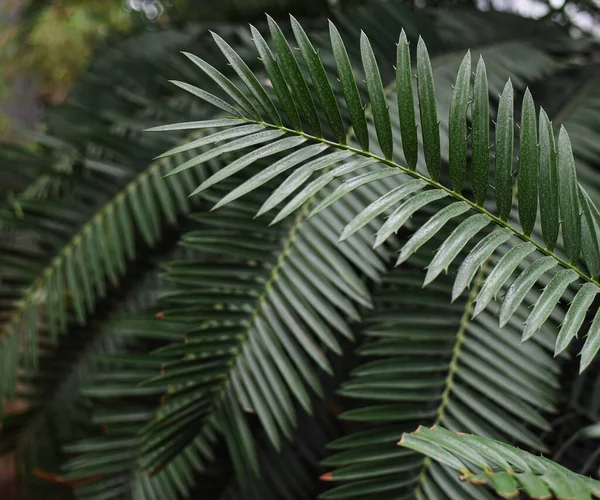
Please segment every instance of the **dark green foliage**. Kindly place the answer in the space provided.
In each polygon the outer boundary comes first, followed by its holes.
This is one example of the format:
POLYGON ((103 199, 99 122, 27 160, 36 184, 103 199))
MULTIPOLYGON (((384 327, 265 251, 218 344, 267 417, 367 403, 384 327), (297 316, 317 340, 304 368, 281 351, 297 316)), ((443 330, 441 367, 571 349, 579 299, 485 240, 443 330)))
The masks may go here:
POLYGON ((598 484, 574 473, 591 471, 595 452, 586 447, 572 472, 538 456, 541 452, 571 467, 576 447, 595 434, 594 365, 565 402, 575 372, 591 365, 600 347, 600 316, 595 310, 600 269, 596 110, 597 69, 579 66, 583 57, 560 28, 495 12, 414 10, 385 1, 332 14, 333 21, 266 18, 255 27, 146 34, 97 60, 73 92, 70 105, 49 113, 46 144, 34 153, 6 148, 2 156, 27 168, 8 177, 2 212, 2 321, 0 394, 28 398, 25 412, 2 414, 1 450, 16 450, 21 478, 43 487, 70 486, 78 499, 270 498, 485 499, 497 494, 590 498, 598 484), (469 49, 480 56, 473 75, 469 49), (436 427, 403 437, 420 425, 436 427))

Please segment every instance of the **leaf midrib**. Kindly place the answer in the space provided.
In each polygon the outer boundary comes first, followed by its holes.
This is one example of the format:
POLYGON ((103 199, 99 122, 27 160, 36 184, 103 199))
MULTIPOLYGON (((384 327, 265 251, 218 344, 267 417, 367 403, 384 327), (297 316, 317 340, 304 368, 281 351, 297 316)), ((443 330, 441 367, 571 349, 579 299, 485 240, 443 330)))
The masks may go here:
MULTIPOLYGON (((487 259, 478 272, 465 304, 464 311, 460 321, 460 325, 458 329, 447 376, 441 402, 437 409, 436 418, 432 427, 442 424, 444 419, 446 410, 450 402, 450 396, 454 383, 454 378, 456 374, 467 328, 470 322, 475 300, 484 281, 490 259, 487 259)), ((431 458, 425 458, 421 471, 418 477, 418 484, 415 489, 415 498, 420 498, 420 490, 426 478, 431 462, 431 458)))
POLYGON ((11 335, 11 329, 17 327, 28 309, 33 306, 39 305, 40 301, 36 301, 36 297, 43 292, 47 278, 51 276, 73 250, 83 244, 88 233, 94 230, 97 224, 105 219, 107 215, 122 199, 126 198, 157 171, 161 169, 167 160, 158 160, 136 176, 130 181, 113 197, 98 210, 74 235, 61 249, 59 253, 43 268, 33 283, 25 289, 22 297, 16 302, 17 306, 4 326, 0 331, 0 343, 4 343, 11 335))
POLYGON ((515 236, 521 240, 530 243, 543 255, 551 257, 563 268, 573 270, 583 281, 592 283, 600 287, 600 281, 587 275, 572 263, 568 262, 561 258, 552 251, 539 244, 529 236, 510 225, 508 221, 504 221, 489 211, 485 207, 478 205, 473 201, 439 182, 435 181, 416 171, 411 170, 393 161, 370 152, 361 150, 351 146, 342 144, 288 128, 284 126, 279 126, 260 121, 256 121, 244 118, 239 119, 244 122, 261 125, 265 128, 282 131, 286 133, 303 137, 308 140, 323 144, 336 149, 345 150, 364 157, 372 159, 377 162, 396 169, 409 176, 424 182, 430 187, 444 191, 449 196, 468 205, 471 210, 485 215, 498 226, 509 230, 515 236))

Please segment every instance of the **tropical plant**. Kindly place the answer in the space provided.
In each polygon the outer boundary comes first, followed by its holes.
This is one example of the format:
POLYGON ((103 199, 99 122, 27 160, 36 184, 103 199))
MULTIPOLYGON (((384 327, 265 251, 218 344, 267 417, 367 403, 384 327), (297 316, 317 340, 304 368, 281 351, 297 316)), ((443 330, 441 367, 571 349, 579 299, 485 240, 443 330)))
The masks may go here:
POLYGON ((53 484, 58 498, 231 498, 487 498, 494 495, 571 498, 598 496, 599 483, 532 453, 552 454, 574 470, 589 473, 598 456, 590 443, 576 462, 572 449, 594 435, 598 405, 579 396, 597 381, 595 356, 600 345, 600 322, 593 307, 600 270, 597 165, 597 67, 586 62, 596 53, 592 42, 571 40, 562 28, 504 14, 471 10, 416 12, 385 1, 337 13, 329 26, 307 19, 310 37, 293 17, 288 28, 300 50, 296 56, 287 39, 288 24, 270 19, 250 32, 220 26, 221 37, 204 30, 152 33, 127 41, 97 60, 72 91, 70 102, 50 113, 44 148, 31 152, 5 148, 5 157, 21 160, 30 169, 6 179, 11 193, 3 199, 3 314, 0 377, 2 395, 25 403, 3 416, 2 449, 15 453, 20 489, 34 498, 53 484), (580 352, 582 372, 570 399, 563 398, 577 377, 569 352, 580 352), (469 48, 480 57, 472 80, 469 48), (528 84, 547 110, 536 109, 528 84), (187 61, 173 56, 177 48, 187 50, 187 61), (271 225, 259 216, 276 209, 271 225), (394 58, 395 69, 376 63, 394 58), (172 91, 164 83, 177 78, 172 91))

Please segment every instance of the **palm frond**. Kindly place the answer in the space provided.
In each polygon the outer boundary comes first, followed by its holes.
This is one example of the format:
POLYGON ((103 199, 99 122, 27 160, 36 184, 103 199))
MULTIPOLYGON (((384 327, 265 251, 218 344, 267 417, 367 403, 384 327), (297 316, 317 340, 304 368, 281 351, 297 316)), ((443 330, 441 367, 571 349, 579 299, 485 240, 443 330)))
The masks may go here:
MULTIPOLYGON (((259 191, 222 211, 194 216, 203 228, 184 234, 180 244, 208 256, 205 260, 169 263, 167 276, 182 287, 178 292, 165 296, 160 316, 185 322, 186 340, 158 350, 156 354, 167 360, 160 375, 146 382, 147 386, 166 385, 171 389, 156 420, 145 432, 146 451, 151 467, 159 467, 178 453, 187 441, 212 420, 226 440, 235 467, 243 481, 258 471, 255 444, 247 428, 243 411, 256 414, 270 441, 277 450, 281 449, 282 437, 291 440, 297 420, 297 406, 310 413, 313 407, 310 394, 322 395, 319 373, 332 373, 327 353, 342 354, 338 335, 352 339, 352 333, 346 317, 357 320, 359 316, 357 305, 370 306, 370 295, 361 272, 375 280, 385 268, 386 251, 374 252, 368 245, 368 227, 338 248, 336 232, 359 206, 364 206, 364 193, 356 192, 336 208, 308 221, 305 209, 292 221, 270 228, 251 218, 259 206, 259 191), (173 427, 174 422, 185 422, 184 426, 173 427)), ((206 193, 209 201, 218 199, 206 193)))
POLYGON ((477 292, 492 264, 500 258, 494 256, 479 273, 470 295, 448 304, 446 297, 452 287, 452 282, 447 276, 424 290, 420 290, 420 271, 439 240, 424 247, 403 267, 388 275, 374 295, 374 311, 365 318, 364 341, 358 351, 363 361, 352 373, 352 378, 341 386, 340 394, 357 402, 356 407, 340 414, 342 420, 372 427, 351 433, 332 442, 329 446, 335 452, 323 461, 324 465, 336 468, 322 478, 340 484, 321 496, 325 499, 406 497, 437 498, 435 491, 442 491, 444 499, 480 498, 476 492, 464 489, 435 464, 393 446, 399 435, 413 428, 417 422, 477 433, 484 436, 520 444, 539 451, 547 451, 539 434, 551 428, 543 414, 555 410, 556 390, 559 384, 560 366, 551 356, 552 338, 557 337, 548 323, 544 328, 543 336, 535 337, 541 341, 520 345, 520 322, 526 316, 529 299, 517 310, 515 320, 500 329, 494 317, 497 310, 485 311, 475 319, 471 318, 477 292))
MULTIPOLYGON (((472 125, 481 127, 472 137, 481 143, 472 146, 479 156, 470 163, 476 200, 463 190, 467 169, 467 111, 469 107, 471 61, 470 52, 463 58, 451 98, 448 124, 450 184, 436 179, 439 163, 439 131, 435 125, 436 110, 433 92, 431 62, 423 40, 419 41, 417 51, 418 92, 421 96, 419 111, 424 117, 421 132, 429 175, 406 164, 394 156, 395 142, 386 96, 373 50, 366 34, 361 35, 361 55, 370 105, 367 117, 357 96, 355 80, 336 28, 331 24, 332 46, 336 47, 340 80, 348 82, 345 94, 348 115, 372 119, 375 136, 371 138, 372 148, 347 143, 341 132, 346 130, 338 103, 331 99, 331 87, 325 76, 317 54, 299 23, 292 19, 296 39, 313 85, 330 132, 322 134, 314 103, 303 74, 279 26, 269 18, 270 28, 279 62, 277 68, 284 77, 273 78, 275 68, 273 56, 259 32, 252 29, 253 39, 271 77, 271 83, 283 99, 294 104, 309 125, 307 131, 290 128, 247 106, 252 102, 237 88, 221 86, 233 101, 242 105, 242 111, 193 87, 182 85, 197 96, 214 103, 239 119, 239 124, 258 124, 265 129, 257 133, 250 128, 246 134, 172 170, 169 174, 177 174, 225 151, 241 151, 248 147, 261 146, 200 184, 191 194, 197 194, 260 159, 275 153, 289 153, 281 163, 287 167, 308 148, 323 147, 319 157, 324 163, 298 166, 284 189, 289 192, 314 171, 342 157, 354 175, 312 211, 316 214, 355 188, 381 178, 403 175, 414 178, 415 191, 399 186, 374 202, 348 224, 342 233, 342 240, 379 215, 381 206, 395 209, 377 233, 375 246, 380 245, 401 228, 416 211, 443 197, 456 202, 455 210, 465 206, 474 214, 453 232, 440 248, 429 267, 424 284, 430 283, 448 268, 470 239, 482 239, 484 229, 491 224, 511 237, 511 248, 486 279, 475 301, 474 315, 481 313, 526 257, 536 251, 539 258, 520 274, 500 312, 501 324, 508 322, 525 295, 545 272, 560 268, 526 320, 523 339, 529 339, 546 320, 569 283, 577 280, 581 286, 556 341, 555 354, 562 352, 577 334, 598 288, 595 263, 599 251, 595 229, 600 217, 597 209, 578 185, 569 135, 563 127, 556 142, 548 116, 540 110, 539 124, 533 98, 527 89, 523 100, 520 129, 520 152, 516 187, 512 176, 514 131, 514 92, 510 79, 502 92, 496 124, 496 174, 494 192, 497 210, 483 203, 488 191, 490 158, 488 137, 489 91, 485 64, 480 57, 473 92, 472 125), (507 220, 513 204, 518 206, 519 224, 507 220), (541 220, 543 239, 532 238, 532 230, 541 220), (564 253, 554 247, 559 230, 562 234, 564 253), (579 268, 581 253, 587 269, 579 268), (539 164, 543 170, 538 180, 539 164), (545 194, 559 192, 558 197, 545 194)), ((439 215, 432 219, 428 230, 417 234, 408 247, 416 248, 444 226, 439 215)), ((221 206, 264 182, 261 177, 248 182, 244 188, 228 195, 216 206, 221 206)), ((255 91, 262 86, 251 73, 246 72, 241 61, 233 67, 255 91)), ((589 332, 592 358, 600 333, 600 315, 589 332)), ((413 94, 397 89, 401 108, 414 109, 413 94)), ((402 75, 409 60, 401 38, 397 70, 402 75)), ((218 45, 231 61, 231 49, 215 34, 218 45)), ((403 144, 403 152, 419 150, 412 134, 413 144, 403 144)), ((474 273, 469 269, 470 279, 455 291, 454 297, 470 283, 474 273)), ((492 252, 500 243, 494 239, 485 250, 492 252)), ((198 58, 190 57, 200 68, 206 70, 206 65, 198 58)), ((273 105, 264 88, 260 97, 273 105)), ((306 200, 301 191, 296 207, 306 200)), ((404 251, 401 261, 412 253, 404 251)), ((467 264, 477 261, 472 254, 467 264)), ((267 202, 259 214, 271 205, 267 202)), ((282 218, 289 210, 275 218, 282 218)))
POLYGON ((165 498, 187 497, 191 488, 195 485, 194 473, 204 469, 204 464, 212 460, 211 446, 215 436, 209 425, 188 442, 181 454, 152 477, 148 474, 143 457, 143 443, 139 430, 151 423, 161 399, 165 394, 165 387, 139 387, 141 383, 161 368, 161 358, 148 356, 148 352, 182 337, 181 325, 174 322, 168 323, 158 321, 152 316, 130 314, 113 321, 110 332, 125 341, 123 347, 102 358, 105 367, 96 374, 93 382, 80 392, 83 397, 90 400, 93 408, 91 423, 97 430, 95 434, 64 446, 64 452, 74 457, 66 461, 62 478, 77 485, 75 492, 77 498, 95 499, 108 498, 125 498, 152 499, 159 495, 165 498))
POLYGON ((111 366, 103 360, 103 356, 124 351, 128 346, 124 318, 149 310, 155 305, 159 290, 165 285, 152 271, 151 259, 146 255, 136 263, 135 269, 130 271, 118 291, 113 290, 108 298, 99 304, 99 311, 91 317, 85 325, 77 327, 71 314, 68 318, 69 330, 66 340, 58 347, 42 338, 39 364, 36 370, 22 371, 16 397, 25 409, 6 413, 0 418, 2 453, 13 452, 18 465, 16 470, 19 490, 23 492, 32 489, 38 493, 28 493, 32 496, 39 495, 38 487, 47 488, 47 484, 39 481, 45 475, 60 474, 60 464, 63 457, 60 451, 63 444, 97 433, 97 426, 90 423, 89 414, 92 406, 89 401, 81 397, 81 390, 90 385, 96 375, 110 370, 111 366))
MULTIPOLYGON (((156 255, 138 262, 138 272, 142 278, 131 278, 134 284, 123 293, 124 297, 114 299, 118 305, 112 308, 111 318, 97 325, 89 323, 87 327, 88 346, 73 364, 61 354, 67 347, 66 343, 48 357, 52 363, 65 365, 69 374, 60 384, 61 391, 52 398, 47 391, 38 408, 33 407, 34 419, 24 423, 28 426, 17 437, 21 449, 20 454, 28 453, 35 457, 44 441, 53 436, 51 427, 38 428, 35 420, 47 414, 52 418, 59 419, 62 426, 73 423, 81 428, 78 432, 57 436, 58 446, 53 442, 54 449, 62 449, 63 455, 53 462, 38 463, 20 456, 19 461, 29 474, 33 473, 45 488, 49 487, 43 480, 50 478, 72 487, 77 498, 156 498, 157 493, 169 498, 186 497, 194 484, 194 472, 202 469, 207 449, 203 439, 210 440, 210 436, 198 436, 183 453, 159 474, 151 478, 144 467, 140 427, 151 421, 158 405, 165 392, 163 388, 141 389, 140 383, 160 368, 160 360, 149 356, 150 351, 182 337, 180 324, 159 322, 153 315, 158 297, 165 291, 166 284, 153 261, 158 259, 156 255)), ((57 378, 61 373, 50 365, 47 371, 43 371, 37 376, 57 378)), ((167 254, 166 258, 186 258, 185 251, 176 250, 167 254)), ((36 388, 41 383, 34 380, 36 388)), ((57 385, 48 380, 47 385, 57 385)))
POLYGON ((281 452, 276 452, 269 443, 263 444, 259 449, 260 468, 263 472, 261 477, 252 478, 247 484, 240 484, 236 481, 224 492, 221 498, 225 500, 259 499, 266 500, 278 500, 284 498, 292 500, 314 499, 319 489, 318 478, 323 469, 317 464, 324 455, 326 443, 336 435, 333 417, 324 405, 317 405, 313 415, 299 414, 298 427, 293 442, 283 442, 281 452))
MULTIPOLYGON (((53 155, 69 163, 63 183, 65 187, 59 194, 46 200, 31 196, 29 188, 1 211, 1 224, 21 235, 7 242, 3 250, 3 272, 9 275, 3 282, 3 312, 0 337, 0 392, 5 398, 14 395, 17 369, 26 366, 36 366, 38 338, 47 336, 55 343, 68 329, 68 310, 75 310, 79 322, 83 323, 110 286, 116 286, 140 244, 152 246, 159 240, 166 227, 175 225, 180 215, 188 212, 190 207, 186 194, 203 178, 189 172, 184 178, 164 181, 160 178, 174 167, 169 158, 152 161, 152 157, 173 144, 177 137, 152 139, 141 130, 158 119, 187 118, 192 115, 211 118, 212 109, 198 109, 188 100, 169 96, 162 81, 155 86, 143 86, 122 68, 136 69, 138 76, 154 75, 158 69, 166 74, 193 77, 183 65, 170 63, 169 50, 191 43, 197 33, 176 34, 169 31, 135 38, 112 50, 94 64, 74 88, 68 105, 48 113, 48 135, 40 138, 48 147, 46 170, 51 170, 53 155), (138 53, 140 43, 149 51, 130 64, 131 55, 138 53), (73 124, 86 123, 85 127, 73 124)), ((208 119, 203 126, 219 126, 223 121, 208 119)), ((178 162, 187 158, 184 152, 178 162)), ((59 165, 53 170, 66 170, 59 165)))
MULTIPOLYGON (((3 214, 3 220, 8 225, 31 227, 39 235, 38 239, 51 248, 57 248, 59 252, 46 264, 38 261, 36 272, 29 271, 30 283, 21 296, 15 297, 10 312, 3 320, 1 375, 3 395, 14 395, 17 368, 26 360, 34 365, 38 356, 37 345, 41 332, 48 333, 51 342, 57 342, 59 334, 67 332, 69 307, 74 307, 79 322, 84 323, 89 311, 93 311, 97 300, 105 295, 107 290, 106 277, 115 285, 126 270, 126 261, 134 258, 136 248, 134 226, 139 228, 145 243, 151 246, 158 240, 163 230, 163 218, 174 224, 178 214, 188 212, 189 206, 185 193, 198 180, 193 175, 164 183, 160 177, 172 168, 167 160, 159 160, 135 177, 113 196, 110 180, 102 185, 98 179, 80 186, 79 196, 73 198, 69 204, 23 200, 20 205, 26 215, 22 218, 11 212, 3 214), (90 206, 88 196, 92 193, 101 198, 100 208, 90 206), (154 204, 154 198, 160 199, 160 205, 154 204)), ((28 251, 22 251, 16 244, 12 249, 14 264, 21 262, 25 265, 31 258, 28 251)))
POLYGON ((600 498, 600 482, 577 474, 547 459, 523 451, 498 441, 469 434, 448 431, 442 427, 436 427, 431 429, 421 428, 411 434, 404 434, 399 444, 404 447, 421 453, 460 473, 461 480, 476 485, 488 485, 502 498, 513 498, 524 492, 531 498, 578 498, 600 498))

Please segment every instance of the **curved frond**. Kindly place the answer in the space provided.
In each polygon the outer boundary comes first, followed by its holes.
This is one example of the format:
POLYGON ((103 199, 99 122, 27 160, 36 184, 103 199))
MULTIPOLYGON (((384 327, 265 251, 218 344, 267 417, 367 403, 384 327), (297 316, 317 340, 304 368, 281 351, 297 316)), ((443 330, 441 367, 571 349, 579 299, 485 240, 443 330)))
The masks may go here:
POLYGON ((375 280, 383 270, 386 253, 373 251, 368 245, 368 228, 343 245, 337 246, 336 232, 356 209, 352 205, 363 203, 356 192, 335 209, 307 221, 307 208, 292 221, 269 228, 251 218, 261 204, 258 196, 235 201, 222 211, 194 216, 202 228, 184 234, 180 244, 209 257, 198 261, 170 263, 167 267, 167 277, 180 285, 180 291, 164 296, 160 317, 182 322, 186 340, 155 352, 164 360, 161 375, 145 382, 148 387, 168 385, 169 393, 155 421, 145 431, 145 447, 150 465, 156 469, 178 454, 184 445, 209 422, 213 421, 226 440, 234 464, 242 480, 259 471, 254 442, 246 427, 244 412, 256 414, 272 445, 280 450, 283 437, 291 441, 297 420, 297 408, 312 413, 311 394, 322 395, 321 374, 333 372, 327 353, 342 354, 340 336, 352 339, 352 332, 346 318, 359 319, 357 305, 370 306, 370 294, 358 270, 375 280), (173 427, 173 422, 185 422, 184 426, 173 427))
MULTIPOLYGON (((67 330, 69 311, 75 311, 78 322, 83 323, 112 285, 116 286, 140 246, 153 245, 160 240, 166 228, 175 225, 179 216, 188 212, 190 207, 186 194, 203 178, 197 170, 186 173, 184 177, 163 181, 161 177, 174 168, 171 158, 152 160, 152 156, 172 145, 174 137, 154 136, 142 133, 143 128, 160 120, 198 116, 207 118, 200 126, 213 128, 223 125, 223 120, 211 120, 213 109, 199 109, 188 99, 173 95, 167 82, 147 86, 132 78, 130 71, 135 68, 138 79, 155 77, 157 69, 165 74, 194 78, 185 66, 170 62, 170 51, 191 44, 198 33, 161 32, 132 38, 98 59, 73 89, 69 106, 60 107, 48 113, 48 136, 39 138, 50 152, 39 161, 48 163, 38 169, 39 179, 0 211, 0 224, 21 236, 3 244, 3 313, 0 327, 0 401, 15 394, 17 369, 36 365, 39 341, 43 336, 56 343, 67 330), (61 180, 61 191, 45 200, 33 195, 57 180, 61 180), (141 43, 148 49, 143 55, 133 58, 141 43), (30 243, 25 250, 22 244, 25 240, 30 243)), ((188 158, 184 150, 178 157, 178 164, 188 158)), ((198 132, 193 132, 188 140, 198 140, 198 132)))
MULTIPOLYGON (((187 497, 195 484, 194 476, 214 459, 210 450, 215 437, 207 425, 205 432, 194 437, 182 453, 159 473, 151 477, 145 466, 140 428, 151 422, 166 391, 164 387, 142 388, 139 384, 161 368, 161 358, 149 356, 151 351, 180 339, 182 335, 181 324, 158 321, 151 312, 155 310, 158 297, 170 287, 161 276, 162 270, 153 265, 128 293, 111 319, 91 333, 96 333, 97 341, 112 342, 111 350, 90 353, 79 364, 90 371, 77 387, 71 387, 70 396, 76 404, 86 410, 79 417, 79 424, 85 431, 61 440, 62 452, 68 457, 51 469, 62 482, 73 485, 75 498, 90 499, 115 498, 155 499, 158 495, 174 499, 187 497)), ((186 252, 179 250, 169 252, 166 258, 186 258, 186 252)), ((66 420, 68 417, 56 410, 56 415, 66 420)))
MULTIPOLYGON (((341 420, 373 427, 351 433, 330 443, 333 454, 322 463, 335 469, 322 478, 340 485, 321 495, 324 499, 408 497, 465 499, 481 497, 471 489, 464 489, 436 464, 394 447, 398 437, 419 422, 461 430, 520 444, 543 452, 547 448, 538 435, 551 428, 542 413, 554 411, 560 366, 550 355, 554 334, 548 323, 544 328, 544 335, 536 338, 543 343, 520 344, 520 323, 528 314, 527 306, 532 296, 515 312, 516 319, 502 328, 497 327, 493 308, 472 319, 474 299, 490 267, 490 262, 479 272, 473 289, 467 298, 462 296, 452 304, 448 304, 446 297, 452 287, 451 279, 444 277, 425 290, 420 289, 419 271, 437 242, 430 242, 408 264, 386 277, 374 296, 374 310, 365 320, 365 341, 358 351, 363 361, 352 373, 352 378, 341 386, 340 394, 357 402, 356 407, 341 414, 341 420)), ((500 258, 492 256, 491 265, 500 258)))
POLYGON ((181 337, 181 327, 175 323, 167 325, 151 316, 129 314, 114 321, 111 326, 111 333, 123 339, 123 346, 112 353, 102 357, 104 367, 95 376, 93 382, 82 389, 81 396, 90 401, 93 409, 90 423, 97 431, 89 436, 64 446, 63 451, 72 457, 63 466, 62 480, 76 484, 76 497, 89 499, 118 498, 153 499, 159 495, 165 498, 187 497, 190 490, 195 484, 194 473, 204 469, 204 464, 213 460, 211 449, 215 436, 209 425, 189 441, 181 454, 155 475, 149 476, 143 457, 143 443, 139 430, 151 422, 155 415, 157 406, 165 393, 165 387, 140 388, 142 382, 161 367, 161 358, 147 356, 149 352, 181 337))
MULTIPOLYGON (((114 195, 109 194, 112 189, 109 181, 103 185, 97 180, 80 186, 79 195, 66 204, 22 200, 21 205, 26 215, 22 220, 14 213, 4 213, 4 222, 20 227, 30 225, 50 247, 58 248, 57 254, 45 265, 40 265, 21 297, 15 298, 11 311, 3 320, 0 353, 2 395, 14 395, 16 370, 26 360, 33 364, 38 357, 37 346, 40 330, 48 332, 50 340, 55 343, 67 329, 69 308, 73 307, 79 322, 83 324, 89 311, 93 311, 97 300, 105 295, 107 288, 106 277, 115 285, 126 269, 126 262, 135 256, 135 227, 139 227, 145 243, 151 246, 158 240, 163 230, 163 218, 174 224, 178 214, 188 212, 189 204, 185 194, 198 179, 190 172, 187 177, 174 178, 165 183, 160 177, 173 168, 169 160, 159 160, 135 177, 114 195), (103 195, 103 202, 98 210, 89 204, 88 197, 92 192, 103 195), (154 199, 161 200, 157 206, 154 199)), ((12 249, 15 262, 32 260, 16 246, 12 249)))
POLYGON ((579 475, 545 458, 525 452, 499 441, 459 432, 452 432, 442 427, 436 427, 429 429, 421 427, 412 433, 403 435, 399 445, 423 454, 460 473, 460 480, 479 486, 488 485, 502 498, 515 498, 522 492, 534 499, 545 498, 600 498, 600 482, 585 476, 579 475))
POLYGON ((16 471, 19 490, 35 497, 49 485, 44 481, 54 475, 61 476, 60 465, 65 456, 60 452, 63 445, 97 433, 97 424, 90 421, 90 413, 94 407, 90 400, 81 396, 81 391, 91 385, 96 376, 114 369, 114 364, 108 361, 133 347, 140 348, 140 343, 133 343, 130 338, 141 321, 135 322, 136 316, 154 308, 158 294, 164 287, 164 282, 159 280, 156 272, 152 272, 151 257, 143 256, 136 264, 135 269, 130 269, 119 291, 113 290, 110 296, 99 304, 99 310, 82 326, 74 326, 72 315, 69 316, 69 330, 64 342, 57 347, 44 338, 40 340, 41 349, 39 364, 36 370, 23 371, 20 375, 17 398, 21 410, 7 412, 0 417, 1 452, 13 452, 17 464, 16 471))
MULTIPOLYGON (((360 44, 362 66, 370 105, 367 112, 363 111, 354 91, 356 79, 336 30, 332 25, 331 34, 340 81, 344 82, 347 109, 331 99, 331 85, 326 79, 313 46, 294 19, 296 42, 303 48, 300 52, 324 115, 319 121, 306 79, 277 23, 268 19, 282 78, 270 81, 277 94, 289 96, 288 82, 297 108, 310 126, 308 130, 297 130, 273 121, 263 113, 257 118, 250 118, 228 106, 228 112, 249 124, 260 125, 264 130, 249 129, 246 135, 216 148, 170 172, 175 175, 191 166, 227 151, 243 152, 244 148, 260 146, 200 184, 192 194, 201 192, 258 160, 276 153, 288 155, 276 165, 295 166, 295 171, 273 194, 278 202, 297 189, 316 171, 343 161, 307 186, 290 202, 293 209, 300 206, 332 178, 332 172, 354 173, 313 211, 313 215, 356 188, 385 177, 392 177, 399 186, 403 175, 421 182, 420 190, 403 190, 396 196, 386 193, 353 219, 342 233, 342 239, 351 235, 353 230, 377 217, 381 206, 393 211, 376 235, 375 246, 380 245, 401 228, 414 213, 441 198, 447 198, 462 206, 467 206, 472 215, 445 240, 431 263, 424 284, 430 283, 453 262, 467 242, 481 240, 490 224, 510 236, 510 249, 490 273, 475 300, 474 315, 480 314, 495 297, 504 283, 512 282, 511 302, 504 301, 501 313, 501 325, 510 320, 516 307, 543 274, 557 268, 557 272, 527 319, 523 336, 526 340, 540 328, 570 282, 577 280, 582 286, 571 307, 556 343, 555 353, 560 354, 577 334, 593 298, 600 289, 596 269, 598 250, 596 227, 597 209, 590 200, 585 201, 577 179, 570 139, 563 126, 557 139, 545 112, 538 114, 530 92, 526 90, 521 108, 518 172, 516 183, 513 178, 514 90, 509 79, 501 95, 496 125, 497 172, 493 192, 499 210, 494 210, 485 202, 490 169, 489 140, 489 88, 485 63, 480 59, 475 80, 471 125, 472 139, 467 136, 471 65, 469 53, 464 57, 458 72, 449 109, 449 184, 444 177, 437 181, 439 132, 432 124, 437 113, 431 87, 433 79, 430 58, 421 38, 417 44, 417 92, 423 100, 418 111, 429 125, 420 127, 423 144, 427 145, 428 174, 403 163, 396 147, 397 139, 393 137, 387 94, 395 92, 400 102, 401 115, 410 116, 412 95, 402 88, 384 87, 374 51, 366 35, 362 33, 360 44), (342 137, 338 117, 347 114, 354 116, 353 123, 361 123, 360 113, 372 124, 371 147, 347 142, 342 137), (473 140, 474 157, 471 162, 474 198, 463 188, 467 170, 466 149, 473 140), (515 278, 511 278, 519 265, 534 251, 541 258, 515 278), (319 147, 324 148, 310 162, 298 166, 294 159, 319 147), (540 220, 537 207, 541 204, 542 240, 531 234, 540 220), (518 207, 518 223, 508 217, 513 206, 518 207), (555 247, 556 236, 561 231, 564 251, 555 247), (581 212, 588 212, 589 223, 582 225, 581 212), (539 177, 539 164, 550 172, 539 177), (547 190, 558 192, 559 197, 545 195, 547 190)), ((398 77, 392 86, 403 82, 411 60, 405 50, 399 50, 396 65, 398 77)), ((260 32, 252 28, 253 39, 265 62, 274 60, 260 32)), ((220 206, 264 183, 266 176, 259 174, 242 191, 227 197, 220 206)), ((417 247, 441 229, 443 224, 436 224, 435 230, 417 233, 410 244, 417 247)), ((237 89, 224 90, 234 102, 241 99, 237 89)), ((201 90, 187 87, 195 95, 211 101, 201 90)), ((293 211, 287 206, 274 220, 279 220, 293 211)), ((415 142, 408 145, 414 165, 415 142)), ((588 335, 596 340, 600 335, 597 327, 588 335)), ((259 213, 276 205, 267 201, 259 213)), ((464 260, 469 266, 475 254, 464 260)), ((195 60, 201 70, 205 65, 195 60)))

